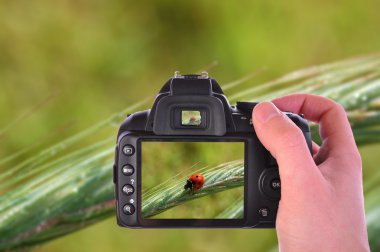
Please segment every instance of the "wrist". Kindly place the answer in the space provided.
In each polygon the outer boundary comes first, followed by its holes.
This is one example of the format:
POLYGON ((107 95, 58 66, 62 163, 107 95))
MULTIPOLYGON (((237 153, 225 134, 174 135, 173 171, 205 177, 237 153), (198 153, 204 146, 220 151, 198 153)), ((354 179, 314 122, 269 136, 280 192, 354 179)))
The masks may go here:
POLYGON ((360 237, 357 235, 349 237, 344 237, 334 238, 330 235, 326 236, 323 235, 315 237, 313 237, 318 239, 303 239, 296 236, 298 235, 284 234, 277 232, 278 240, 279 251, 284 252, 302 252, 309 251, 307 252, 332 251, 349 251, 366 252, 370 251, 369 243, 366 235, 360 235, 360 237))

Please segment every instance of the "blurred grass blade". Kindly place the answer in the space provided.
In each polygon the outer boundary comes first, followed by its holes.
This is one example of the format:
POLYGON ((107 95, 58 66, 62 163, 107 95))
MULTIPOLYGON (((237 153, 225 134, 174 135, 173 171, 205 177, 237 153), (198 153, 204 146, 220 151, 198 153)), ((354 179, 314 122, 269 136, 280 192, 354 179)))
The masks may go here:
MULTIPOLYGON (((314 66, 287 74, 275 80, 235 93, 228 98, 232 101, 236 101, 238 99, 245 99, 251 96, 254 100, 259 101, 272 97, 276 97, 285 93, 289 93, 303 91, 304 88, 317 88, 322 84, 329 84, 338 79, 344 80, 344 78, 347 78, 369 70, 379 70, 380 54, 375 54, 373 55, 364 56, 329 64, 314 66), (280 92, 274 94, 273 90, 275 90, 280 88, 280 92)), ((345 82, 339 82, 335 84, 341 84, 345 82)))
POLYGON ((0 167, 4 165, 6 163, 14 160, 24 154, 34 149, 40 145, 44 142, 51 139, 52 137, 57 135, 72 127, 74 125, 74 121, 70 121, 70 122, 64 124, 59 127, 50 133, 43 137, 38 140, 34 141, 34 143, 2 159, 0 159, 0 167))
POLYGON ((247 82, 247 81, 252 79, 261 73, 265 70, 265 68, 261 68, 257 70, 252 72, 245 76, 237 80, 227 83, 223 85, 222 86, 223 91, 225 91, 235 87, 242 84, 242 83, 247 82))
POLYGON ((25 120, 37 112, 41 109, 45 107, 47 104, 53 100, 58 96, 58 92, 53 92, 46 98, 42 101, 36 104, 30 108, 25 112, 17 117, 0 130, 0 139, 3 138, 7 131, 8 131, 18 124, 22 121, 25 120))
POLYGON ((56 157, 59 153, 85 138, 90 136, 100 131, 104 128, 108 126, 112 126, 116 127, 119 122, 123 120, 127 113, 131 113, 136 109, 140 107, 152 98, 149 97, 121 112, 117 113, 113 115, 107 119, 91 127, 86 130, 81 132, 54 145, 34 156, 22 162, 18 165, 6 170, 0 174, 0 181, 7 178, 11 176, 15 176, 21 169, 23 174, 26 168, 26 170, 36 167, 50 158, 56 157))
MULTIPOLYGON (((63 140, 39 152, 13 167, 6 167, 6 156, 0 163, 4 165, 0 170, 0 250, 28 249, 50 240, 78 230, 114 214, 114 201, 112 177, 112 167, 116 129, 128 113, 132 113, 150 101, 152 97, 146 99, 73 136, 63 140), (104 141, 97 142, 91 141, 91 136, 99 133, 105 134, 104 141)), ((380 143, 380 54, 373 54, 299 70, 267 83, 252 86, 231 94, 230 100, 234 102, 238 99, 256 101, 268 100, 281 95, 297 92, 320 94, 331 98, 341 103, 346 108, 358 145, 380 143)), ((203 189, 191 194, 182 189, 186 174, 178 174, 172 182, 167 183, 158 190, 154 188, 143 195, 144 205, 142 212, 145 217, 150 217, 191 200, 225 190, 243 185, 242 163, 236 162, 205 169, 201 172, 208 177, 203 189)), ((365 184, 368 230, 373 251, 380 250, 378 239, 380 235, 379 221, 380 211, 380 170, 365 184)), ((230 207, 217 216, 224 218, 241 216, 244 210, 237 204, 230 207)), ((253 74, 228 84, 231 88, 251 79, 253 74)), ((313 127, 315 136, 317 127, 313 127)))
MULTIPOLYGON (((371 190, 371 191, 366 193, 365 201, 366 205, 366 220, 368 232, 368 236, 372 252, 373 251, 380 251, 380 239, 379 241, 380 233, 380 191, 379 182, 376 187, 371 190)), ((379 175, 380 171, 376 174, 379 175)))

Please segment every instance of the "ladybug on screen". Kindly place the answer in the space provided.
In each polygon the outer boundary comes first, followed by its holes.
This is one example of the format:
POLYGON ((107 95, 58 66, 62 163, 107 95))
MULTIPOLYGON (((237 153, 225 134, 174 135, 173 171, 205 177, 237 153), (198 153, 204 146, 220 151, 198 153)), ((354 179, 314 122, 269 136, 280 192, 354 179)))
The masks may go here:
POLYGON ((185 190, 190 189, 191 191, 198 190, 202 188, 205 181, 204 177, 200 174, 197 173, 190 176, 186 183, 184 187, 185 190))
POLYGON ((194 115, 190 117, 190 121, 193 122, 197 121, 196 120, 196 117, 194 115))

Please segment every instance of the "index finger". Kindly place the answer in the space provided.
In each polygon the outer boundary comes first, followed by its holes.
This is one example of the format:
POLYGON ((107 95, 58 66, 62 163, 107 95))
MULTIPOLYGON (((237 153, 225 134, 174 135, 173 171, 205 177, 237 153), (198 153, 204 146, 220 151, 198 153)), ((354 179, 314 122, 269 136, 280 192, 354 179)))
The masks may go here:
POLYGON ((290 111, 299 114, 304 114, 306 119, 320 124, 320 134, 325 146, 329 148, 330 151, 336 154, 352 154, 353 151, 357 152, 357 148, 355 142, 351 127, 344 109, 340 104, 330 99, 315 95, 305 94, 293 94, 273 100, 273 102, 281 111, 290 111))

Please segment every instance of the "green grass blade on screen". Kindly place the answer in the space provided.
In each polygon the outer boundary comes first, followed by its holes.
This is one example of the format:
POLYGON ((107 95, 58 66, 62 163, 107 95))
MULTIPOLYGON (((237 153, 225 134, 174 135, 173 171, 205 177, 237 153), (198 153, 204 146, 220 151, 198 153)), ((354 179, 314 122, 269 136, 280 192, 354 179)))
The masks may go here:
POLYGON ((175 182, 161 186, 147 195, 142 194, 142 202, 144 202, 142 209, 142 214, 144 218, 151 217, 164 211, 188 201, 215 193, 234 188, 239 186, 243 186, 244 182, 244 165, 243 161, 236 161, 232 162, 226 163, 213 168, 206 169, 201 172, 206 179, 203 188, 192 192, 183 189, 184 183, 189 176, 185 176, 175 182))
MULTIPOLYGON (((143 104, 137 104, 94 126, 33 155, 14 167, 6 167, 13 160, 5 159, 0 161, 0 250, 26 249, 72 232, 101 220, 114 214, 112 171, 114 141, 117 128, 127 114, 141 109, 143 104), (95 142, 84 147, 75 147, 75 144, 84 139, 89 139, 91 135, 105 130, 108 135, 102 142, 95 142)), ((362 145, 380 142, 380 54, 374 54, 299 70, 267 83, 252 85, 248 88, 239 88, 237 84, 230 85, 229 96, 231 103, 237 100, 264 101, 279 96, 296 92, 312 93, 327 96, 341 103, 347 110, 358 144, 362 145)), ((183 187, 183 178, 165 188, 166 193, 154 190, 144 196, 148 203, 143 210, 143 215, 152 216, 190 200, 241 185, 241 180, 231 180, 227 177, 217 177, 218 169, 211 169, 209 175, 215 174, 215 184, 207 182, 204 189, 193 195, 187 194, 173 186, 183 187)), ((380 229, 374 220, 379 214, 379 204, 375 201, 367 208, 370 237, 380 236, 380 229)), ((239 209, 230 208, 217 215, 227 218, 240 215, 239 209)), ((366 193, 369 199, 376 197, 376 193, 371 193, 380 188, 375 181, 366 193)), ((379 244, 372 237, 371 245, 373 250, 380 249, 379 244)))
POLYGON ((235 219, 244 218, 244 197, 243 195, 237 199, 233 202, 232 201, 231 206, 226 209, 222 212, 217 215, 216 218, 227 219, 235 219))

